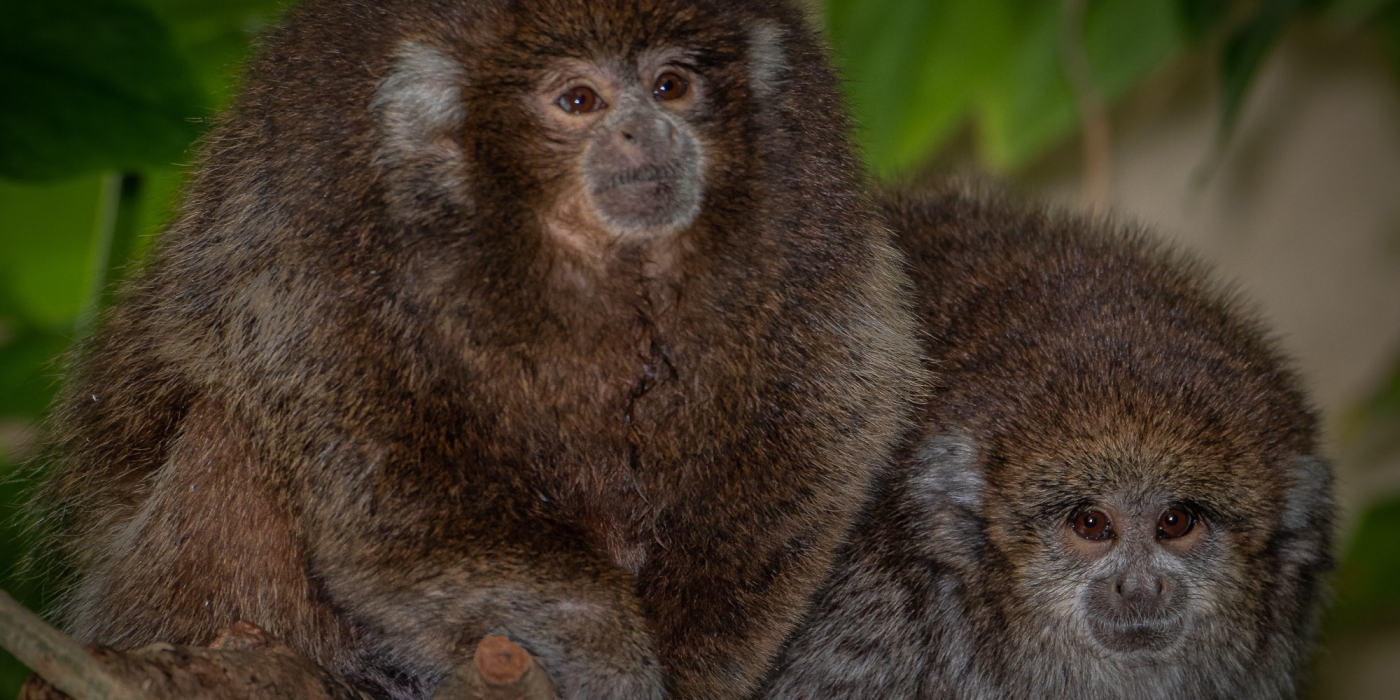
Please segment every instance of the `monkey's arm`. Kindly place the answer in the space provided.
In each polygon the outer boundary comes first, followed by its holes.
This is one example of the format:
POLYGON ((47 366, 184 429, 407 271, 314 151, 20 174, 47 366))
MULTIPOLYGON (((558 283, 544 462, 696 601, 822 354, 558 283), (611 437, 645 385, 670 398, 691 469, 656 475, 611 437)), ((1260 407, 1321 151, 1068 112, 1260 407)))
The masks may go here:
MULTIPOLYGON (((828 573, 837 539, 845 527, 831 527, 830 519, 840 519, 840 510, 809 499, 802 504, 804 513, 787 513, 780 507, 764 508, 766 514, 739 498, 726 502, 692 499, 670 515, 680 522, 708 522, 711 526, 704 529, 670 528, 664 545, 654 547, 638 581, 661 657, 667 665, 669 688, 679 698, 741 698, 756 686, 784 639, 806 609, 812 595, 828 573)), ((772 483, 773 492, 765 493, 764 503, 800 501, 798 493, 788 499, 766 498, 783 487, 772 483)))
POLYGON ((805 621, 782 652, 766 686, 756 697, 772 700, 798 700, 804 698, 919 698, 921 672, 933 650, 928 648, 929 641, 920 625, 871 624, 876 620, 901 619, 903 611, 924 606, 919 592, 878 568, 857 563, 848 565, 823 593, 805 621))
POLYGON ((544 519, 523 518, 508 505, 496 501, 494 512, 428 509, 424 512, 451 513, 458 523, 415 521, 366 525, 367 520, 345 514, 314 543, 310 569, 324 582, 330 596, 353 615, 377 641, 378 660, 393 671, 417 678, 438 679, 470 658, 472 644, 488 634, 509 637, 540 659, 563 698, 618 698, 624 700, 657 700, 663 696, 661 674, 630 577, 579 541, 577 532, 544 519))
POLYGON ((871 503, 807 617, 789 639, 758 697, 767 700, 797 700, 805 698, 991 700, 1002 696, 1002 691, 985 673, 980 655, 986 651, 982 638, 990 631, 993 639, 1006 632, 986 622, 994 616, 968 614, 970 592, 965 571, 975 566, 985 545, 979 512, 984 484, 975 461, 977 444, 963 431, 940 425, 946 432, 927 434, 874 492, 871 503))
MULTIPOLYGON (((23 663, 37 670, 20 690, 19 700, 154 700, 196 697, 212 700, 369 700, 367 695, 351 687, 339 676, 315 665, 256 626, 242 621, 223 631, 209 647, 176 646, 160 643, 129 653, 105 647, 81 647, 0 591, 0 619, 8 623, 0 628, 0 645, 16 654, 23 663)), ((435 692, 432 700, 554 700, 556 695, 544 669, 525 650, 502 636, 484 638, 477 646, 472 662, 458 667, 435 692)))

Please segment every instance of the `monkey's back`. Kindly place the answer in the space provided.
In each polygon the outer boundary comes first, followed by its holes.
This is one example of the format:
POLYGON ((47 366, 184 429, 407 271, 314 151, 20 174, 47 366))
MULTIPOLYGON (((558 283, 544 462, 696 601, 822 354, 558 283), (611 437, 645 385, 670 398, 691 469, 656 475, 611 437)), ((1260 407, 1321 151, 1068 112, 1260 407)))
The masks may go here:
POLYGON ((1294 373, 1252 310, 1234 291, 1215 282, 1206 266, 1164 244, 1139 227, 1050 209, 950 184, 932 192, 887 196, 883 209, 914 269, 916 309, 927 337, 928 358, 941 379, 925 420, 933 422, 976 414, 1036 422, 1016 427, 1041 430, 1058 422, 1048 409, 1085 419, 1084 399, 1099 398, 1106 410, 1126 411, 1144 420, 1175 405, 1236 407, 1254 401, 1263 411, 1249 410, 1250 426, 1234 420, 1225 423, 1257 433, 1251 444, 1274 451, 1312 452, 1316 428, 1294 373))

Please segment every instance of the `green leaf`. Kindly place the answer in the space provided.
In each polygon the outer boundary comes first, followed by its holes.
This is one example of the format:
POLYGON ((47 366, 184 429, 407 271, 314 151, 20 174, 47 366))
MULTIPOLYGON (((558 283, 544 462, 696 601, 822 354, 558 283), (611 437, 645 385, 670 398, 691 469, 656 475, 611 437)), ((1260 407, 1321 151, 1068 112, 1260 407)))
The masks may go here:
POLYGON ((40 325, 56 326, 70 322, 81 308, 90 273, 91 247, 98 214, 101 180, 98 176, 45 185, 0 182, 0 278, 5 280, 20 307, 40 325))
POLYGON ((1041 2, 1023 8, 1016 34, 1015 47, 997 75, 982 93, 979 132, 982 158, 995 170, 1003 171, 1015 168, 1073 129, 1077 120, 1073 96, 1063 71, 1060 53, 1060 3, 1041 2))
POLYGON ((10 336, 0 343, 0 418, 9 419, 19 416, 37 419, 48 409, 58 385, 58 373, 60 368, 55 359, 70 346, 70 339, 58 331, 11 318, 0 320, 4 327, 3 332, 10 336))
POLYGON ((208 113, 206 96, 175 47, 169 31, 148 8, 127 0, 7 0, 0 10, 0 93, 9 103, 0 108, 0 177, 19 179, 54 179, 91 171, 125 169, 185 160, 187 147, 201 130, 197 120, 208 113))
POLYGON ((146 0, 145 4, 168 26, 180 51, 187 59, 194 73, 207 92, 216 98, 215 103, 222 103, 233 94, 252 40, 272 26, 289 3, 285 0, 146 0))
POLYGON ((962 1, 958 0, 891 0, 883 3, 860 0, 836 0, 828 6, 831 37, 847 82, 867 159, 877 174, 888 175, 919 165, 954 129, 966 111, 973 89, 996 67, 1010 47, 1011 0, 962 1))
POLYGON ((0 421, 17 417, 38 418, 47 409, 57 384, 54 358, 70 344, 69 321, 81 300, 87 266, 92 224, 92 208, 74 207, 72 203, 95 199, 96 182, 87 180, 56 187, 38 188, 0 185, 0 219, 5 225, 0 231, 0 421), (8 206, 17 193, 28 207, 8 206), (43 218, 46 203, 53 206, 48 219, 43 218), (38 223, 32 230, 27 224, 38 223))
POLYGON ((1177 12, 1184 35, 1190 42, 1196 42, 1202 39, 1224 19, 1231 4, 1230 0, 1177 0, 1177 12))
MULTIPOLYGON (((1017 13, 1022 19, 1012 54, 980 96, 980 133, 983 159, 996 171, 1017 169, 1078 129, 1078 111, 1061 63, 1061 3, 1026 2, 1017 13)), ((1122 96, 1173 53, 1181 41, 1176 9, 1170 0, 1100 0, 1089 4, 1085 20, 1084 35, 1085 48, 1098 90, 1108 104, 1122 96)))
POLYGON ((1330 616, 1329 625, 1354 631, 1400 624, 1400 548, 1394 544, 1400 540, 1400 497, 1372 506, 1364 515, 1334 580, 1337 604, 1330 616))
POLYGON ((1122 97, 1168 59, 1180 45, 1183 32, 1171 0, 1104 0, 1091 3, 1087 17, 1085 33, 1088 56, 1101 90, 1110 101, 1122 97))
POLYGON ((1282 32, 1302 9, 1302 0, 1267 0, 1256 15, 1228 40, 1222 55, 1221 74, 1222 79, 1219 142, 1224 143, 1232 133, 1254 77, 1267 54, 1282 32))

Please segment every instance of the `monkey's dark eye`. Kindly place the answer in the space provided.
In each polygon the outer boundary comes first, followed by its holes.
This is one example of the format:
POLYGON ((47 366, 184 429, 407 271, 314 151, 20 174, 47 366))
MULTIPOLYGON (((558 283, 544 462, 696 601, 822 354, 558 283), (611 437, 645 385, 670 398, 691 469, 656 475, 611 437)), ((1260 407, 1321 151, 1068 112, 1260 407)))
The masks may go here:
POLYGON ((675 72, 667 72, 662 74, 657 78, 653 88, 653 93, 656 98, 663 101, 668 101, 681 98, 686 94, 688 87, 688 82, 675 72))
POLYGON ((558 101, 559 106, 568 113, 579 114, 593 112, 602 108, 604 104, 597 92, 586 86, 580 85, 572 88, 560 97, 558 101))
POLYGON ((1100 540, 1109 538, 1112 534, 1111 524, 1107 515, 1101 511, 1091 510, 1083 512, 1076 516, 1072 522, 1072 526, 1077 535, 1087 540, 1100 540))
POLYGON ((1159 518, 1157 535, 1159 539, 1172 539, 1184 536, 1191 530, 1194 524, 1194 518, 1188 513, 1180 509, 1172 508, 1163 512, 1159 518))

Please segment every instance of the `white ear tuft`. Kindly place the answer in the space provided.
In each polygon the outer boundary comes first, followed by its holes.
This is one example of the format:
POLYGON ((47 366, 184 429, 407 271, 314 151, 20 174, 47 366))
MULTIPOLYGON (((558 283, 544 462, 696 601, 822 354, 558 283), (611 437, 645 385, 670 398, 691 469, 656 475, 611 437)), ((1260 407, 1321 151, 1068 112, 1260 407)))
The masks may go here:
POLYGON ((465 114, 459 88, 463 73, 461 65, 433 47, 410 41, 404 43, 396 53, 392 70, 381 82, 374 96, 372 107, 376 115, 383 140, 379 157, 391 161, 410 159, 420 150, 431 146, 461 128, 465 114))
POLYGON ((399 47, 389 72, 376 89, 371 106, 376 123, 378 142, 374 157, 374 163, 384 169, 390 207, 409 217, 420 215, 425 199, 463 204, 462 170, 464 158, 458 136, 466 115, 461 93, 464 71, 460 63, 436 48, 413 41, 406 41, 399 47))
POLYGON ((913 456, 908 485, 911 496, 920 502, 936 508, 954 505, 975 513, 981 508, 985 483, 982 473, 976 468, 977 446, 971 437, 961 433, 943 433, 926 438, 913 456))
POLYGON ((783 39, 781 28, 772 22, 760 21, 749 29, 748 45, 749 77, 754 95, 759 98, 768 98, 778 93, 782 86, 783 75, 787 67, 787 62, 782 43, 783 39))

